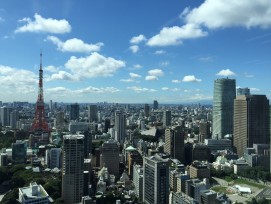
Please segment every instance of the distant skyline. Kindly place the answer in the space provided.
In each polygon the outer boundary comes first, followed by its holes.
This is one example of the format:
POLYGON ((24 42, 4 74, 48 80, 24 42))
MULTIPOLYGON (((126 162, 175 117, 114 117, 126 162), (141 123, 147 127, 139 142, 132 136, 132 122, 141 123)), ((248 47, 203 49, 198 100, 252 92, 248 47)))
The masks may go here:
POLYGON ((6 102, 19 101, 35 102, 38 94, 38 74, 40 49, 43 54, 44 84, 44 95, 45 101, 92 103, 106 101, 116 103, 152 103, 154 99, 161 103, 193 103, 213 100, 214 79, 227 77, 236 79, 237 87, 249 87, 252 94, 265 94, 270 101, 271 97, 271 84, 270 80, 271 72, 271 0, 254 1, 240 0, 207 0, 203 1, 175 0, 168 1, 164 0, 134 1, 130 0, 108 1, 104 0, 78 1, 63 0, 55 1, 28 1, 10 0, 1 2, 0 9, 0 101, 6 102))

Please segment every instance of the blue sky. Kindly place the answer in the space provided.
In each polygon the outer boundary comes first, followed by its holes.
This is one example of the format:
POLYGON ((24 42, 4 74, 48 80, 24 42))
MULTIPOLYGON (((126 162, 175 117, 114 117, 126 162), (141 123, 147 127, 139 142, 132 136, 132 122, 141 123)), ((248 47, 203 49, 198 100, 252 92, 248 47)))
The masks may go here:
POLYGON ((88 102, 151 103, 154 99, 161 103, 187 103, 213 100, 213 83, 215 79, 223 77, 235 78, 238 87, 250 87, 253 94, 264 94, 271 99, 271 0, 252 1, 244 0, 208 0, 204 1, 178 0, 136 0, 118 0, 114 1, 94 0, 70 1, 66 0, 50 1, 30 1, 10 0, 1 2, 0 7, 0 83, 1 87, 0 100, 4 102, 19 101, 36 102, 38 87, 39 54, 41 49, 43 53, 44 85, 44 94, 45 102, 51 100, 59 102, 88 102))

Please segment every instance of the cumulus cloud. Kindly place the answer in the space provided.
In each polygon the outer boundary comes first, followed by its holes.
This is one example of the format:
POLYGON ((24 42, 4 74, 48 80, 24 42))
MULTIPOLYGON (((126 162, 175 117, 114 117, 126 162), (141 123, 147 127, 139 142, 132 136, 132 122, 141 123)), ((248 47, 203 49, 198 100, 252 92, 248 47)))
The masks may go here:
POLYGON ((140 35, 132 37, 130 40, 130 43, 133 44, 139 44, 141 42, 146 40, 146 37, 144 35, 140 34, 140 35))
POLYGON ((158 80, 158 77, 149 75, 150 76, 146 76, 145 79, 145 80, 149 81, 153 81, 158 80))
POLYGON ((0 65, 0 86, 4 89, 8 90, 14 93, 22 93, 26 94, 29 93, 33 93, 35 90, 36 84, 37 86, 38 79, 37 75, 30 71, 29 70, 19 69, 7 66, 0 65))
POLYGON ((231 76, 235 76, 236 74, 232 71, 229 69, 224 69, 220 71, 215 75, 226 77, 231 76))
POLYGON ((150 76, 162 77, 164 74, 164 72, 160 69, 152 69, 154 70, 149 70, 148 73, 150 76))
POLYGON ((250 88, 250 91, 253 92, 260 92, 261 90, 257 88, 250 88))
POLYGON ((134 79, 129 78, 127 79, 120 79, 120 82, 134 82, 134 79))
POLYGON ((63 52, 73 52, 88 53, 96 51, 100 51, 101 48, 104 44, 100 42, 95 44, 88 44, 79 39, 75 38, 70 39, 63 42, 58 38, 54 36, 49 36, 46 38, 49 42, 50 41, 57 46, 57 49, 63 52))
POLYGON ((139 50, 139 46, 135 45, 130 46, 129 48, 133 53, 137 53, 139 50))
POLYGON ((60 71, 57 73, 52 74, 52 76, 48 79, 47 80, 47 81, 56 80, 63 80, 72 81, 76 81, 80 79, 76 76, 69 73, 65 71, 60 71))
POLYGON ((54 73, 59 71, 59 68, 52 65, 48 65, 50 66, 43 67, 43 70, 54 73))
POLYGON ((72 73, 80 78, 104 77, 113 76, 113 74, 119 70, 120 68, 125 67, 125 62, 120 60, 117 60, 111 57, 106 57, 95 52, 88 55, 90 56, 76 58, 78 57, 73 56, 69 59, 65 65, 67 69, 71 70, 72 73))
POLYGON ((150 46, 164 46, 177 45, 181 44, 183 40, 188 39, 203 37, 207 35, 207 32, 203 31, 200 27, 195 24, 187 24, 181 27, 177 26, 169 27, 164 27, 160 32, 160 33, 152 37, 147 41, 147 45, 150 46))
POLYGON ((59 20, 50 18, 44 18, 40 15, 36 13, 34 16, 34 20, 32 20, 29 18, 24 18, 20 20, 18 21, 26 24, 22 26, 17 28, 14 33, 31 32, 37 33, 41 32, 48 33, 52 33, 59 34, 68 33, 71 31, 71 27, 68 21, 64 19, 59 20))
POLYGON ((182 81, 185 82, 201 82, 202 80, 201 79, 197 79, 194 75, 187 75, 186 77, 185 75, 182 81))
POLYGON ((162 87, 161 89, 165 91, 168 91, 170 89, 167 87, 162 87))
POLYGON ((181 80, 172 80, 172 83, 181 83, 181 80))
POLYGON ((158 91, 154 89, 144 88, 137 86, 133 86, 131 87, 127 87, 127 89, 135 91, 136 93, 147 92, 154 92, 158 91))
POLYGON ((229 27, 238 26, 249 28, 254 27, 269 28, 271 25, 271 20, 270 16, 271 10, 271 3, 269 0, 253 1, 239 0, 241 1, 231 0, 226 1, 222 0, 205 0, 200 6, 191 10, 186 8, 182 15, 186 22, 190 24, 195 24, 205 26, 210 29, 225 28, 229 27))
POLYGON ((103 87, 99 88, 90 86, 88 87, 79 89, 71 90, 73 89, 68 89, 64 87, 55 87, 46 89, 46 92, 50 93, 48 94, 66 95, 68 94, 73 95, 79 95, 91 93, 95 93, 99 94, 104 93, 115 93, 120 91, 120 90, 114 87, 103 87))
POLYGON ((134 73, 129 73, 130 77, 133 78, 141 78, 141 75, 134 73))

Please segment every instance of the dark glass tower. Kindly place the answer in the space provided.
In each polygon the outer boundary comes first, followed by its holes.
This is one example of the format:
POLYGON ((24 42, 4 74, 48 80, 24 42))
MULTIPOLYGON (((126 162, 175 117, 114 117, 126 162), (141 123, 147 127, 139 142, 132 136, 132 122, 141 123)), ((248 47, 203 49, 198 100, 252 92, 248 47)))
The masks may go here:
POLYGON ((225 135, 229 134, 233 134, 233 112, 234 100, 236 96, 236 83, 235 79, 223 78, 219 79, 214 80, 214 88, 213 109, 213 117, 212 130, 213 138, 217 138, 219 139, 224 138, 225 135))

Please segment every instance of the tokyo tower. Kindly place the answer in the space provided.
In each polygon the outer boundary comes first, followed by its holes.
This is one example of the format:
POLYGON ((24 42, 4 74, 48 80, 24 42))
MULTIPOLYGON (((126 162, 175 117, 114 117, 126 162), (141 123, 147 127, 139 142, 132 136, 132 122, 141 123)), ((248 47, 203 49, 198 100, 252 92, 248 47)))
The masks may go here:
POLYGON ((31 131, 34 132, 47 132, 49 131, 48 124, 45 117, 44 103, 43 92, 43 79, 42 60, 42 51, 40 54, 40 61, 39 78, 38 95, 35 112, 35 116, 32 124, 31 131))

